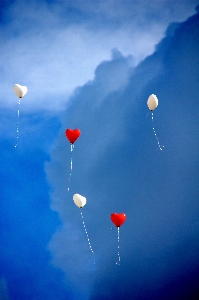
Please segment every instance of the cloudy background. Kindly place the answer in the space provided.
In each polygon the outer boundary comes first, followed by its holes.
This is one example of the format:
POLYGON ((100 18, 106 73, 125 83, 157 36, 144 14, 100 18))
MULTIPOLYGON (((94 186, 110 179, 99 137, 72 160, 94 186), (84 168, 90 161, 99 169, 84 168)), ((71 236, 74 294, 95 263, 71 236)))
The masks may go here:
POLYGON ((20 300, 69 299, 95 300, 104 299, 197 299, 199 294, 199 143, 199 26, 198 1, 171 1, 167 0, 153 1, 108 0, 96 1, 4 1, 0 1, 0 70, 1 106, 0 205, 0 299, 20 300), (111 212, 126 212, 127 220, 120 229, 120 245, 121 265, 117 266, 117 229, 110 221, 111 212), (16 149, 17 100, 12 88, 15 83, 28 86, 28 94, 21 100, 18 145, 16 149), (72 198, 75 192, 87 197, 87 204, 82 210, 96 262, 90 250, 82 222, 80 211, 74 204, 72 198), (73 169, 68 192, 71 157, 70 145, 65 136, 66 128, 79 128, 82 134, 75 144, 73 155, 73 169), (159 106, 154 112, 154 125, 160 143, 164 148, 160 150, 153 132, 151 115, 145 103, 152 92, 159 98, 159 106))

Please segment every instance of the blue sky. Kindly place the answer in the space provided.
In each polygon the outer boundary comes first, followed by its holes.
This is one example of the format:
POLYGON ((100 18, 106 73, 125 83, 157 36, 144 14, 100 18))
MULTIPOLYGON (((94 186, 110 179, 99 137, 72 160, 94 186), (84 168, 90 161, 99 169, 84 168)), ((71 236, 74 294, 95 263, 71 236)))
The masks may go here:
POLYGON ((199 263, 199 187, 199 160, 198 156, 199 142, 198 128, 199 124, 198 102, 199 88, 199 16, 196 9, 199 1, 129 1, 112 0, 100 1, 0 1, 0 15, 1 45, 0 49, 1 129, 0 209, 1 213, 0 226, 0 299, 18 300, 65 299, 99 300, 120 299, 194 299, 198 295, 199 263), (127 220, 120 229, 120 243, 121 265, 117 267, 117 229, 111 224, 110 217, 111 212, 126 212, 127 220), (73 150, 73 169, 68 193, 68 181, 70 170, 70 145, 65 136, 65 128, 79 128, 82 133, 73 150), (96 260, 95 266, 83 226, 79 210, 71 199, 75 192, 87 197, 87 203, 82 212, 96 260), (28 86, 28 94, 21 100, 18 145, 16 149, 17 99, 13 92, 14 83, 28 86), (159 106, 154 112, 155 130, 164 149, 160 151, 152 129, 151 115, 146 104, 148 96, 153 93, 159 98, 159 106))

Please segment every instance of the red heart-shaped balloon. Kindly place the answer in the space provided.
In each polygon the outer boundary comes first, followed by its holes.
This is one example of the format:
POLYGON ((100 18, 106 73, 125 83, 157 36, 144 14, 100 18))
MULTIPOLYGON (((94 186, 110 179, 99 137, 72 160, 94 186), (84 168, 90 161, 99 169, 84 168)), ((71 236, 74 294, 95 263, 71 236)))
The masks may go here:
POLYGON ((79 129, 73 129, 75 130, 69 129, 67 129, 65 133, 67 138, 68 138, 69 142, 72 144, 78 139, 81 133, 79 129))
POLYGON ((114 226, 120 227, 126 220, 126 214, 124 213, 116 214, 118 213, 113 213, 111 214, 111 218, 112 222, 116 225, 114 226))

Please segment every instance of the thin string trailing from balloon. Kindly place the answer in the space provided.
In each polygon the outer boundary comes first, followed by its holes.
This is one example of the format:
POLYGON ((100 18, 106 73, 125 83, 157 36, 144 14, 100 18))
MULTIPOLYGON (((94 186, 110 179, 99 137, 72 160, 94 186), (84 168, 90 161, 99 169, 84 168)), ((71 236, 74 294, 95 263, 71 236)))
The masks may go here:
POLYGON ((69 181, 68 192, 70 189, 70 181, 72 173, 72 169, 73 165, 72 159, 73 157, 72 156, 74 148, 74 144, 71 144, 71 153, 70 168, 69 181))
POLYGON ((154 120, 153 111, 152 113, 152 128, 156 139, 158 144, 158 146, 160 150, 163 150, 164 146, 160 146, 160 143, 155 130, 154 125, 154 120))
POLYGON ((82 221, 83 225, 87 238, 89 246, 91 251, 94 256, 94 265, 95 263, 95 255, 91 245, 87 230, 85 224, 83 214, 81 210, 80 214, 81 212, 82 221))
POLYGON ((18 144, 19 132, 19 124, 20 110, 20 98, 17 103, 18 103, 18 119, 16 129, 16 141, 15 148, 16 148, 18 144))
POLYGON ((121 227, 117 227, 118 229, 118 261, 115 263, 118 265, 120 265, 120 239, 119 228, 121 227))

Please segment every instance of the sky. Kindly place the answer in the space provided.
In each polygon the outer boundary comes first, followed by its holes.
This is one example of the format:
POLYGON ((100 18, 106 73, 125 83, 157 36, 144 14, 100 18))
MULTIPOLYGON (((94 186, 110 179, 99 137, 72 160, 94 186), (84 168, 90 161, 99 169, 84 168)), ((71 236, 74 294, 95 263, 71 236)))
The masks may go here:
POLYGON ((131 0, 76 0, 50 1, 0 0, 0 87, 1 91, 0 102, 0 163, 0 300, 72 300, 185 299, 198 299, 199 293, 199 136, 198 132, 199 124, 199 1, 191 0, 172 1, 168 0, 137 1, 131 0), (109 218, 112 212, 127 214, 126 222, 120 227, 120 265, 115 264, 118 258, 118 231, 109 218), (74 145, 71 174, 71 146, 65 135, 66 128, 80 128, 81 135, 74 145), (20 107, 12 86, 16 83, 27 86, 29 92, 21 99, 20 107), (150 94, 157 95, 159 103, 152 115, 147 106, 147 100, 150 94), (81 210, 72 202, 75 192, 87 198, 87 204, 81 210), (88 236, 94 253, 89 250, 88 236), (19 134, 17 140, 17 122, 19 126, 19 134), (162 149, 158 148, 158 140, 162 149))

